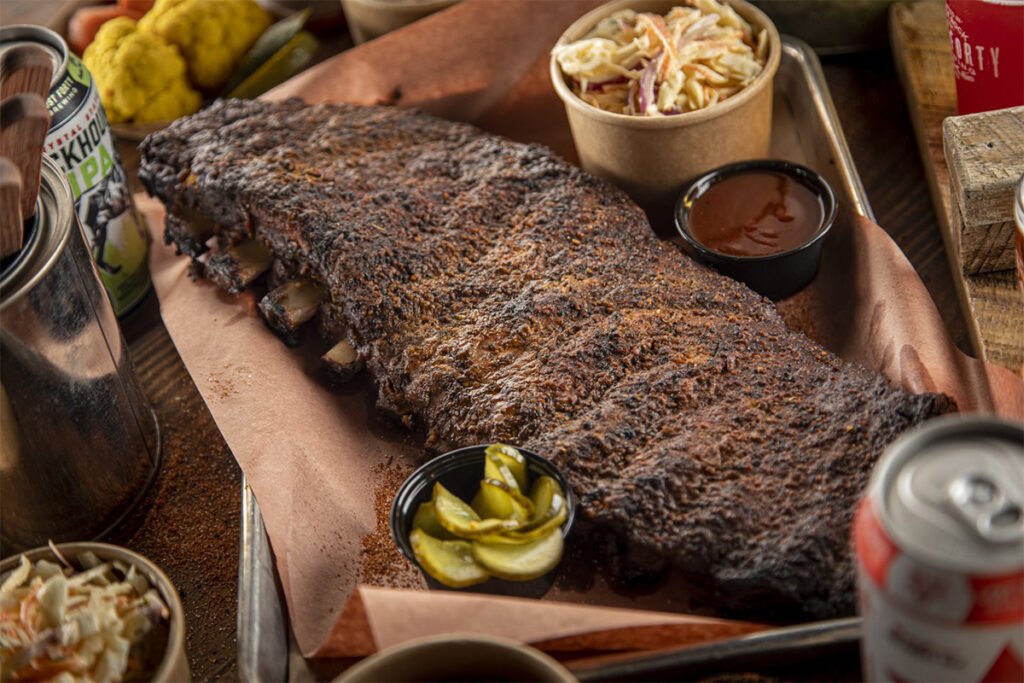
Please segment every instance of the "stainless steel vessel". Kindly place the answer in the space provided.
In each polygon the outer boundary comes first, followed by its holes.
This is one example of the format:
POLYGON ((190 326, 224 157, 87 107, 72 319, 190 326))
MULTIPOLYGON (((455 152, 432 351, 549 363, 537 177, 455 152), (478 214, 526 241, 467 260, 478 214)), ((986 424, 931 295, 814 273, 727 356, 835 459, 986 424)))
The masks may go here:
POLYGON ((0 275, 0 530, 0 556, 53 541, 86 540, 102 535, 118 522, 139 499, 157 470, 159 455, 158 427, 136 378, 111 306, 97 275, 76 214, 72 191, 65 177, 53 161, 44 157, 37 210, 22 251, 3 265, 0 275))

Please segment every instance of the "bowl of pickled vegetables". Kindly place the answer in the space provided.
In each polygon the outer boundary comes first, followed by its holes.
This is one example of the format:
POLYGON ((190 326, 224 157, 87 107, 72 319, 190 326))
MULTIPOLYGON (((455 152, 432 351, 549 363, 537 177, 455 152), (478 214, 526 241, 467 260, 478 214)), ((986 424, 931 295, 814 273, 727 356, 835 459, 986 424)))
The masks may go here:
POLYGON ((184 614, 180 598, 165 574, 145 558, 124 548, 101 543, 50 544, 0 561, 0 667, 4 680, 66 680, 184 682, 192 680, 184 648, 185 635, 184 614))
POLYGON ((575 504, 573 494, 561 472, 549 461, 530 451, 500 443, 462 448, 434 458, 414 472, 399 489, 391 509, 391 532, 402 553, 422 570, 431 588, 468 589, 480 592, 540 598, 552 584, 564 552, 565 541, 574 520, 575 504))

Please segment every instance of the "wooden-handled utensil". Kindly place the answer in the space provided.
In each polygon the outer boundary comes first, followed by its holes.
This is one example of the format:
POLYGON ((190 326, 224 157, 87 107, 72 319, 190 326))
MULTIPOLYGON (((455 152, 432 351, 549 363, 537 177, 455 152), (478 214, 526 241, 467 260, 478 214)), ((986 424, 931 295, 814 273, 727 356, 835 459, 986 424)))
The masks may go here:
POLYGON ((49 93, 53 70, 53 63, 48 52, 39 46, 24 43, 4 51, 0 60, 0 98, 4 99, 20 93, 30 93, 38 95, 45 101, 49 93))
POLYGON ((22 179, 21 212, 26 219, 34 215, 40 180, 40 172, 45 138, 49 128, 50 117, 43 98, 35 94, 21 93, 5 99, 0 104, 0 155, 9 158, 19 170, 22 179))
POLYGON ((21 203, 22 182, 20 172, 15 164, 9 159, 0 156, 0 258, 4 258, 20 250, 23 242, 23 223, 21 203))

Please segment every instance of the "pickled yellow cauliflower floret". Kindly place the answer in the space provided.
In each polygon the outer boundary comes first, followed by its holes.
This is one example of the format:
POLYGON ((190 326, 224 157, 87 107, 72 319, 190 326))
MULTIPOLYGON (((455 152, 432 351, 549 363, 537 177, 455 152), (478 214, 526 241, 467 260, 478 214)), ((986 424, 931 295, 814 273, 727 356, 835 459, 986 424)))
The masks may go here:
POLYGON ((95 39, 84 52, 83 60, 95 80, 108 118, 112 123, 133 122, 138 123, 167 121, 196 112, 201 105, 201 96, 190 85, 186 77, 186 63, 175 47, 156 35, 140 31, 133 20, 127 17, 119 17, 106 22, 99 30, 95 39))
POLYGON ((240 59, 272 22, 272 17, 252 0, 157 0, 153 8, 139 22, 139 29, 157 34, 177 47, 187 60, 191 83, 199 88, 212 89, 225 82, 240 59))

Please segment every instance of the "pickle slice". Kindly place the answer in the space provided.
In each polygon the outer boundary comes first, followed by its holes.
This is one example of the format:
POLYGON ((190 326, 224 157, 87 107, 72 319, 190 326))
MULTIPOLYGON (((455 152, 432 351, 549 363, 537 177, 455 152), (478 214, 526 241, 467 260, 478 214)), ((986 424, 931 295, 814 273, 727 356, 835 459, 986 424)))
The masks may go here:
POLYGON ((410 541, 415 556, 421 567, 431 576, 446 586, 457 588, 478 584, 488 579, 489 575, 474 559, 471 542, 455 540, 442 540, 431 536, 420 529, 414 529, 410 535, 410 541))
POLYGON ((519 491, 502 482, 491 479, 486 479, 481 482, 481 486, 472 503, 472 508, 483 518, 513 519, 524 522, 532 518, 534 509, 531 501, 523 496, 519 491))
MULTIPOLYGON (((508 469, 515 481, 515 486, 520 490, 525 492, 528 487, 528 473, 526 459, 516 448, 502 443, 496 443, 487 447, 485 455, 488 460, 496 458, 508 469)), ((487 474, 485 462, 485 478, 495 478, 487 474)))
POLYGON ((520 545, 538 540, 555 530, 560 530, 567 518, 567 507, 563 505, 556 513, 533 526, 528 525, 519 530, 511 530, 486 534, 474 539, 489 544, 520 545))
POLYGON ((534 483, 530 493, 530 499, 534 506, 534 513, 530 522, 542 522, 558 511, 559 506, 565 507, 564 494, 560 486, 553 478, 546 476, 541 476, 534 483))
POLYGON ((444 540, 448 540, 458 538, 441 525, 437 518, 434 506, 432 500, 419 505, 412 521, 412 528, 422 530, 427 534, 436 538, 444 540))
POLYGON ((478 539, 472 543, 473 556, 478 564, 491 574, 502 579, 517 581, 531 580, 542 576, 555 568, 561 559, 563 551, 563 539, 561 533, 556 529, 539 539, 523 544, 486 543, 478 539))
POLYGON ((434 485, 433 500, 436 517, 441 526, 460 538, 470 538, 507 529, 517 529, 523 524, 519 520, 498 519, 494 518, 481 520, 480 516, 467 504, 449 491, 438 482, 434 485))
POLYGON ((502 459, 495 455, 485 455, 484 479, 499 481, 513 488, 518 489, 519 487, 518 481, 506 463, 502 459))
MULTIPOLYGON (((513 531, 508 533, 516 534, 520 534, 526 537, 536 538, 545 535, 553 530, 560 530, 568 516, 567 506, 562 501, 554 512, 534 526, 528 528, 524 527, 521 531, 513 531)), ((557 502, 561 498, 556 498, 557 502)))

